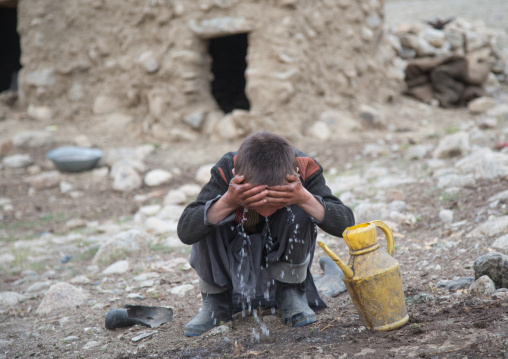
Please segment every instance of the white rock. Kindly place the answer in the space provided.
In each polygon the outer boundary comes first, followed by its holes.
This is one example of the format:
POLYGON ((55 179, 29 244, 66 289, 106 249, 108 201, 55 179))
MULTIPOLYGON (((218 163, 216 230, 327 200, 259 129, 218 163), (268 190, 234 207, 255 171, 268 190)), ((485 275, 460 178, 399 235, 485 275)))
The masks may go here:
POLYGON ((184 122, 186 123, 194 129, 196 130, 200 130, 203 124, 205 117, 205 113, 202 111, 197 111, 185 117, 184 122))
POLYGON ((51 87, 55 82, 55 72, 53 68, 39 68, 39 69, 26 72, 25 76, 25 80, 26 84, 33 85, 39 87, 51 87))
POLYGON ((93 109, 93 113, 96 114, 103 114, 111 112, 121 107, 117 99, 111 97, 105 96, 99 96, 94 100, 93 109))
POLYGON ((158 278, 159 276, 159 274, 155 272, 148 272, 137 275, 132 279, 137 282, 142 282, 147 280, 150 279, 158 278))
POLYGON ((61 181, 59 185, 61 194, 62 193, 67 193, 73 190, 73 186, 68 182, 65 181, 61 181))
POLYGON ((211 176, 211 171, 212 167, 216 164, 208 164, 200 167, 197 172, 195 176, 195 180, 199 183, 203 185, 205 185, 210 180, 211 176))
POLYGON ((487 147, 477 148, 477 149, 469 155, 456 162, 455 167, 462 172, 470 174, 479 179, 489 179, 491 180, 508 176, 508 154, 494 152, 487 147))
POLYGON ((5 254, 0 255, 0 265, 2 264, 6 264, 11 263, 15 260, 15 256, 9 253, 3 253, 5 254))
POLYGON ((37 314, 42 315, 78 306, 84 303, 88 296, 86 292, 79 288, 77 288, 65 282, 60 282, 51 286, 46 293, 37 310, 37 314))
POLYGON ((182 295, 191 290, 195 288, 194 287, 192 284, 184 284, 172 288, 170 291, 171 294, 176 295, 182 295))
POLYGON ((70 280, 70 283, 75 284, 88 284, 91 282, 89 278, 85 275, 78 275, 70 280))
POLYGON ((501 192, 500 192, 493 196, 489 197, 488 202, 501 201, 507 201, 508 199, 508 190, 506 190, 501 192))
POLYGON ((468 103, 468 108, 471 113, 478 114, 487 112, 488 110, 493 108, 497 105, 497 101, 493 98, 487 97, 480 97, 473 100, 468 103))
POLYGON ((486 275, 484 275, 479 278, 472 284, 471 285, 469 289, 469 293, 474 296, 487 296, 493 294, 496 290, 495 283, 486 275))
POLYGON ((85 350, 87 350, 98 346, 99 344, 100 346, 100 342, 96 341, 90 341, 88 342, 84 345, 82 349, 85 350))
POLYGON ((437 48, 441 48, 444 45, 445 41, 445 34, 443 31, 431 28, 426 28, 421 34, 422 37, 431 45, 437 48))
POLYGON ((378 110, 370 106, 366 105, 361 105, 358 113, 360 118, 367 124, 365 125, 376 127, 383 127, 384 125, 385 120, 384 119, 384 115, 378 110))
POLYGON ((136 189, 141 187, 142 183, 141 177, 134 168, 129 165, 123 164, 116 167, 113 179, 113 189, 117 191, 124 192, 130 192, 136 189))
POLYGON ((439 212, 439 216, 440 220, 444 223, 452 223, 453 221, 454 216, 454 212, 451 210, 444 209, 439 212))
POLYGON ((458 156, 466 154, 470 149, 469 137, 468 133, 464 132, 458 132, 454 134, 448 135, 442 138, 434 152, 433 155, 434 158, 444 158, 458 156))
POLYGON ((382 203, 376 203, 372 204, 368 203, 362 203, 354 208, 354 215, 356 223, 365 223, 376 219, 383 218, 389 218, 390 212, 386 205, 382 203))
POLYGON ((23 147, 21 146, 32 147, 37 147, 49 145, 53 143, 53 135, 51 132, 41 131, 23 131, 15 135, 12 139, 12 144, 17 147, 23 147))
POLYGON ((37 106, 30 104, 27 109, 27 115, 32 119, 46 122, 52 120, 53 116, 52 109, 46 106, 37 106))
POLYGON ((508 233, 508 216, 500 216, 502 217, 497 217, 490 220, 480 225, 471 231, 466 237, 482 237, 486 236, 491 237, 501 235, 508 233))
POLYGON ((201 191, 202 187, 196 184, 185 184, 178 188, 185 196, 190 197, 194 197, 198 195, 201 191))
POLYGON ((129 268, 129 264, 127 260, 123 260, 115 262, 102 271, 102 274, 106 275, 113 274, 120 274, 125 273, 127 272, 129 268))
POLYGON ((186 202, 187 198, 185 194, 182 191, 178 190, 170 190, 165 197, 163 203, 165 204, 163 205, 183 204, 186 202))
POLYGON ((150 171, 145 175, 144 179, 144 183, 148 186, 153 187, 168 183, 172 178, 172 174, 169 172, 165 170, 161 169, 155 169, 150 171))
POLYGON ((62 338, 62 341, 66 343, 75 342, 75 341, 79 341, 79 337, 78 337, 74 335, 69 335, 71 336, 68 336, 64 338, 62 338))
POLYGON ((499 252, 503 253, 508 255, 508 234, 506 234, 496 239, 492 245, 492 248, 499 252))
POLYGON ((176 231, 176 226, 170 222, 156 217, 149 217, 145 222, 144 228, 148 233, 159 234, 171 232, 176 231))
POLYGON ((46 189, 58 186, 62 178, 58 171, 49 171, 47 172, 43 172, 37 175, 31 176, 24 179, 24 181, 30 184, 33 188, 38 189, 46 189))
POLYGON ((146 233, 137 229, 132 229, 130 230, 124 231, 117 234, 103 243, 94 257, 93 262, 94 265, 101 264, 109 264, 117 258, 124 257, 130 254, 144 251, 148 249, 149 237, 146 233))
POLYGON ((95 179, 99 179, 98 180, 106 178, 108 175, 109 171, 108 167, 99 167, 101 168, 96 168, 92 170, 92 175, 95 179))
POLYGON ((393 211, 397 211, 402 213, 406 212, 407 208, 407 206, 406 202, 399 200, 395 200, 391 202, 390 202, 388 206, 389 209, 393 211))
POLYGON ((156 58, 152 52, 153 51, 145 51, 139 56, 138 61, 144 68, 148 73, 152 73, 156 72, 159 68, 159 64, 156 58))
POLYGON ((0 310, 9 308, 16 305, 26 299, 24 295, 14 292, 0 292, 0 310))
POLYGON ((27 293, 32 293, 40 291, 48 288, 51 286, 51 282, 50 281, 47 281, 43 282, 37 282, 33 284, 29 287, 26 290, 27 293))
POLYGON ((153 204, 155 205, 150 205, 141 207, 138 212, 143 215, 146 216, 152 216, 156 215, 160 211, 162 207, 158 204, 153 204))
POLYGON ((498 119, 494 117, 483 117, 485 118, 480 118, 477 122, 478 127, 481 129, 489 129, 496 128, 498 125, 498 119))
POLYGON ((324 141, 328 140, 331 136, 330 128, 328 126, 325 122, 321 121, 317 121, 310 127, 309 132, 310 136, 315 139, 320 141, 324 141))
POLYGON ((492 108, 487 111, 486 115, 490 117, 497 117, 495 118, 502 117, 506 117, 508 114, 508 104, 501 104, 492 108))
POLYGON ((157 216, 158 218, 166 220, 170 220, 176 222, 178 221, 185 207, 184 206, 176 205, 166 205, 162 209, 157 216))
POLYGON ((475 179, 469 175, 464 175, 448 174, 450 175, 445 175, 439 178, 437 188, 455 187, 475 187, 476 183, 475 179))
POLYGON ((129 299, 133 299, 144 300, 145 298, 146 297, 138 293, 131 293, 127 295, 128 300, 129 299))
POLYGON ((419 160, 424 158, 430 150, 430 147, 427 145, 414 145, 416 146, 412 146, 407 149, 406 158, 410 160, 418 159, 419 160))
POLYGON ((5 167, 12 168, 25 168, 31 165, 33 162, 29 154, 16 154, 8 156, 4 157, 2 162, 5 167))
POLYGON ((248 33, 254 29, 254 24, 249 20, 243 17, 234 17, 225 16, 219 17, 209 18, 201 21, 191 20, 189 24, 192 31, 201 38, 206 39, 242 33, 248 33))

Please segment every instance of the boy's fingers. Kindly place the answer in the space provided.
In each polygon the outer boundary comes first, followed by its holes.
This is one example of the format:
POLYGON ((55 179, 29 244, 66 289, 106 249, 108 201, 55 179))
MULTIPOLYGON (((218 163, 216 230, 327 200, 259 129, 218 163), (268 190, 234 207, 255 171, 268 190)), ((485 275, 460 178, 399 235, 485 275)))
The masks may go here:
POLYGON ((235 176, 231 179, 230 184, 239 184, 246 178, 242 175, 237 175, 239 176, 235 176))

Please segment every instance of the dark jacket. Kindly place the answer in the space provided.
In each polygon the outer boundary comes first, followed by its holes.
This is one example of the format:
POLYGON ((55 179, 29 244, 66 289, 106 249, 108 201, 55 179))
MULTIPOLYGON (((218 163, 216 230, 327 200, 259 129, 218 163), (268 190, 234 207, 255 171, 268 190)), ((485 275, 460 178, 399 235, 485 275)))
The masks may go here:
MULTIPOLYGON (((211 179, 203 188, 195 201, 188 205, 183 212, 178 224, 178 236, 184 244, 193 244, 204 238, 215 227, 206 221, 206 211, 210 205, 210 201, 217 199, 227 192, 230 180, 234 177, 232 173, 236 152, 229 152, 223 156, 211 170, 211 179)), ((325 182, 322 166, 315 160, 296 150, 297 160, 300 173, 300 178, 304 187, 320 201, 325 206, 325 214, 323 220, 316 223, 320 228, 331 235, 340 237, 346 228, 355 224, 352 210, 346 206, 336 197, 332 194, 325 182)), ((235 219, 235 212, 217 225, 222 225, 235 219)))

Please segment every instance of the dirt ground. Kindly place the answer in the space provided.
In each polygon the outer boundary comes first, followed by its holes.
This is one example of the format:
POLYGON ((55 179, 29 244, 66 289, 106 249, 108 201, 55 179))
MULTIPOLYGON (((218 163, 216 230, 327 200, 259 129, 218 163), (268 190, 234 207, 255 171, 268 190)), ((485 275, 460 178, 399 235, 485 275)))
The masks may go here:
MULTIPOLYGON (((399 186, 409 207, 417 216, 416 223, 398 226, 395 230, 396 259, 400 261, 409 322, 401 328, 390 332, 372 332, 365 330, 347 292, 333 298, 324 298, 329 307, 318 313, 316 323, 295 330, 280 323, 280 314, 263 307, 247 314, 238 313, 221 334, 190 338, 183 336, 183 327, 195 315, 202 302, 196 288, 181 297, 170 294, 169 290, 177 285, 196 282, 196 273, 181 268, 159 273, 160 284, 140 302, 127 299, 123 290, 136 274, 147 272, 150 261, 189 258, 189 248, 171 250, 154 248, 148 257, 128 258, 135 265, 129 272, 105 281, 100 273, 87 273, 94 253, 80 246, 82 239, 76 239, 74 258, 65 264, 60 261, 67 254, 65 246, 46 248, 44 261, 32 261, 18 251, 13 265, 0 268, 0 292, 10 291, 21 292, 36 280, 67 281, 79 274, 86 274, 92 282, 81 286, 91 294, 86 305, 49 316, 39 316, 35 312, 42 299, 42 294, 29 295, 25 301, 0 316, 0 358, 274 358, 471 358, 508 358, 508 301, 490 297, 478 298, 469 296, 466 290, 450 291, 437 287, 437 282, 458 277, 474 277, 472 264, 477 257, 486 253, 492 239, 469 239, 466 234, 489 216, 489 197, 508 188, 508 179, 481 181, 473 188, 462 188, 458 196, 446 196, 436 186, 425 160, 408 161, 402 151, 412 144, 436 145, 443 136, 474 122, 477 118, 464 109, 442 110, 403 97, 381 108, 391 128, 356 131, 348 139, 323 141, 300 139, 293 141, 298 148, 317 159, 329 173, 332 169, 342 176, 352 170, 363 172, 374 167, 388 167, 419 179, 417 183, 399 186), (172 321, 157 328, 152 336, 137 342, 130 339, 150 329, 138 326, 108 331, 103 324, 109 309, 122 307, 126 303, 174 307, 175 314, 172 321), (401 150, 374 158, 362 154, 366 144, 381 141, 401 150), (438 218, 439 208, 455 209, 455 222, 465 221, 465 226, 458 228, 443 225, 438 218), (38 278, 27 279, 27 271, 34 271, 38 278), (89 349, 84 349, 85 344, 93 341, 99 344, 89 349), (68 342, 62 339, 72 335, 80 339, 68 342), (268 327, 269 332, 263 331, 259 319, 268 327)), ((46 235, 64 236, 70 233, 65 224, 70 219, 79 218, 89 222, 112 222, 118 225, 130 221, 140 205, 133 196, 154 191, 146 186, 127 195, 112 191, 110 181, 96 182, 88 172, 77 174, 62 174, 63 179, 85 194, 79 198, 65 197, 57 187, 29 195, 26 170, 0 170, 0 197, 10 198, 17 210, 6 214, 0 224, 1 248, 10 248, 21 240, 36 241, 46 235)), ((49 147, 25 150, 43 170, 53 168, 44 155, 51 148, 70 143, 75 136, 83 133, 101 148, 130 147, 154 141, 135 132, 120 138, 71 121, 45 123, 30 121, 20 109, 14 109, 9 119, 0 122, 0 136, 5 139, 22 130, 40 129, 57 124, 56 143, 49 147)), ((161 195, 152 202, 157 204, 168 190, 185 183, 193 183, 196 170, 202 165, 213 162, 224 153, 238 147, 239 142, 214 143, 204 140, 199 143, 156 143, 156 151, 146 159, 147 168, 180 169, 182 175, 168 185, 160 187, 161 195)), ((344 259, 348 258, 347 248, 341 238, 329 247, 344 259)), ((324 253, 317 248, 313 268, 313 274, 323 273, 316 262, 324 253)), ((493 138, 507 126, 506 121, 488 134, 493 138)), ((93 228, 76 231, 83 236, 94 235, 93 228)), ((508 91, 504 88, 499 99, 508 99, 508 91)))

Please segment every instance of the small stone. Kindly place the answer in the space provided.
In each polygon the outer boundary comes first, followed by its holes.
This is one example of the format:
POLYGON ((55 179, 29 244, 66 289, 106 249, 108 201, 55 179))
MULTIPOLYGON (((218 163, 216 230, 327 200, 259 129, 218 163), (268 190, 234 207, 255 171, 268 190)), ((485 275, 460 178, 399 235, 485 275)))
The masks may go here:
POLYGON ((178 190, 182 192, 185 196, 189 197, 193 197, 197 196, 200 192, 202 187, 196 184, 185 184, 178 188, 178 190))
POLYGON ((145 51, 139 56, 138 61, 144 68, 147 72, 151 74, 156 72, 159 68, 159 64, 157 60, 152 51, 145 51))
POLYGON ((45 281, 47 282, 38 282, 33 284, 29 287, 26 290, 27 293, 31 293, 38 292, 42 290, 44 290, 50 287, 51 286, 51 282, 49 281, 45 281))
POLYGON ((486 296, 490 295, 494 293, 496 289, 494 282, 486 275, 484 275, 479 278, 471 285, 469 289, 469 293, 474 296, 486 296))
POLYGON ((42 315, 78 306, 84 303, 87 298, 86 292, 65 282, 53 284, 46 293, 37 310, 37 314, 42 315))
POLYGON ((466 237, 485 237, 483 236, 491 237, 501 235, 508 233, 508 216, 500 216, 502 217, 497 217, 487 221, 487 222, 483 223, 471 231, 466 237))
POLYGON ((113 274, 121 274, 127 272, 129 268, 129 264, 127 260, 122 260, 114 263, 109 266, 104 270, 103 270, 102 274, 106 275, 113 274))
POLYGON ((209 181, 211 177, 210 173, 212 168, 215 164, 208 164, 200 167, 197 172, 195 176, 195 180, 199 183, 203 185, 205 185, 209 181))
POLYGON ((462 289, 467 288, 474 282, 474 278, 470 277, 456 277, 452 280, 442 280, 437 283, 437 287, 440 288, 445 288, 451 291, 455 291, 459 289, 462 289))
POLYGON ((194 287, 192 284, 182 284, 184 285, 177 286, 172 288, 170 291, 171 294, 176 295, 182 296, 189 291, 195 288, 194 287))
POLYGON ((155 331, 143 332, 142 332, 138 335, 132 338, 131 341, 136 342, 137 342, 143 339, 153 335, 159 332, 156 329, 155 331))
POLYGON ((146 272, 148 273, 143 273, 134 277, 133 279, 137 282, 140 282, 148 280, 146 279, 158 278, 159 276, 159 274, 154 272, 146 272))
POLYGON ((367 126, 374 127, 383 127, 384 125, 384 117, 382 113, 376 109, 370 106, 366 105, 362 105, 359 109, 359 117, 364 121, 367 126))
POLYGON ((309 132, 310 136, 315 139, 321 141, 325 141, 329 139, 331 135, 330 129, 328 125, 325 122, 321 121, 317 121, 310 127, 309 132))
POLYGON ((28 154, 14 154, 16 155, 12 155, 4 157, 2 162, 5 167, 10 168, 25 168, 31 165, 33 162, 31 158, 28 154))
POLYGON ((209 331, 205 336, 205 337, 209 337, 214 336, 227 334, 231 332, 231 328, 227 325, 221 325, 219 326, 218 326, 209 331))
POLYGON ((50 121, 53 117, 52 109, 46 106, 37 106, 30 104, 27 109, 27 115, 32 119, 46 122, 50 121))
POLYGON ((86 226, 86 222, 82 219, 76 218, 77 219, 72 219, 67 221, 65 224, 66 228, 69 230, 71 230, 84 227, 86 226))
POLYGON ((25 296, 15 292, 0 292, 0 310, 5 309, 9 307, 12 307, 25 300, 25 296))
POLYGON ((166 205, 184 204, 186 202, 187 198, 185 194, 182 191, 178 190, 170 190, 165 197, 163 202, 165 206, 166 205))
POLYGON ((451 210, 444 209, 439 212, 439 216, 440 220, 444 223, 452 223, 453 221, 454 216, 454 212, 451 210))
POLYGON ((151 216, 155 215, 160 211, 162 207, 158 204, 153 204, 155 205, 150 205, 141 207, 138 212, 143 215, 146 216, 151 216))
POLYGON ((67 343, 72 342, 78 341, 79 339, 80 338, 74 335, 69 335, 71 336, 68 336, 62 339, 62 341, 67 343))
POLYGON ((8 264, 13 262, 15 260, 15 256, 9 253, 5 253, 1 255, 0 256, 0 265, 4 264, 8 264))
POLYGON ((433 158, 442 158, 453 157, 463 155, 467 153, 470 149, 469 136, 467 132, 457 132, 457 133, 445 136, 440 141, 438 145, 433 154, 433 158))
POLYGON ((145 298, 144 296, 138 293, 132 293, 128 295, 127 296, 128 300, 129 299, 144 300, 145 298))
POLYGON ((161 219, 157 217, 149 217, 145 222, 144 227, 147 233, 160 234, 161 234, 173 231, 177 229, 168 222, 168 221, 161 219))
POLYGON ((70 280, 70 283, 75 284, 88 284, 91 282, 89 278, 85 275, 78 275, 70 280))
POLYGON ((149 171, 145 176, 144 181, 145 185, 152 187, 157 186, 168 183, 172 178, 172 174, 169 172, 165 170, 160 169, 157 169, 149 171))
POLYGON ((422 32, 421 36, 431 45, 437 48, 441 48, 444 45, 445 41, 445 34, 443 31, 431 28, 427 28, 422 32))
POLYGON ((489 129, 496 128, 498 125, 498 118, 488 117, 486 118, 482 118, 477 121, 477 124, 480 129, 489 129))
POLYGON ((480 97, 473 100, 468 103, 468 108, 471 113, 478 114, 487 112, 489 109, 493 108, 497 105, 497 101, 493 98, 487 97, 480 97))
POLYGON ((103 179, 107 177, 109 172, 109 169, 106 167, 99 167, 101 168, 96 168, 92 170, 92 176, 97 179, 103 179))
POLYGON ((205 118, 205 114, 201 111, 197 111, 186 117, 185 116, 184 122, 186 123, 194 129, 196 130, 200 130, 203 124, 205 118))
POLYGON ((113 178, 113 189, 117 191, 124 192, 130 192, 141 187, 142 181, 140 176, 132 166, 126 164, 122 164, 115 167, 115 171, 113 178))
POLYGON ((412 160, 420 160, 424 158, 430 150, 429 146, 425 145, 416 145, 408 148, 406 156, 407 159, 412 160))
POLYGON ((100 346, 100 342, 96 341, 91 341, 87 342, 83 347, 83 350, 87 350, 98 346, 99 344, 100 346))
POLYGON ((475 274, 475 278, 478 278, 486 274, 495 284, 497 288, 508 288, 508 256, 498 252, 491 252, 477 258, 474 262, 473 267, 475 274))
POLYGON ((33 188, 38 189, 47 189, 58 186, 61 180, 61 174, 57 171, 47 171, 49 172, 44 172, 37 175, 28 177, 24 181, 30 184, 33 188))
POLYGON ((65 193, 69 192, 73 190, 73 186, 68 182, 64 181, 61 181, 60 184, 59 183, 61 193, 65 193))
POLYGON ((22 146, 31 147, 37 147, 49 145, 53 142, 53 137, 52 133, 44 131, 23 131, 15 135, 12 140, 13 145, 17 147, 24 147, 22 146))
POLYGON ((496 239, 492 245, 492 248, 499 252, 503 253, 508 255, 508 234, 505 235, 496 239))
POLYGON ((109 97, 105 96, 98 96, 95 100, 93 106, 93 113, 96 114, 103 114, 111 112, 121 107, 118 101, 114 98, 109 97))

